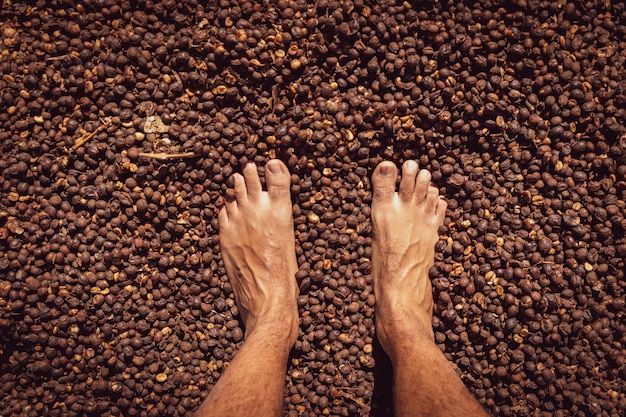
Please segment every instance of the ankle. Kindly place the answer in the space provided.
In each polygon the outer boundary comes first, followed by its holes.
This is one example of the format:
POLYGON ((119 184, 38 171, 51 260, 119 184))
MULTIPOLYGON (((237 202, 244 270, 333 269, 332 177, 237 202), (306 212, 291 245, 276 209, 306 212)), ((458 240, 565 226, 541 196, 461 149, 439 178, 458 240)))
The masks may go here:
POLYGON ((294 344, 297 337, 299 326, 299 317, 296 302, 291 303, 285 300, 272 303, 271 307, 263 311, 256 315, 248 315, 245 322, 246 330, 246 335, 259 331, 273 334, 277 337, 292 340, 294 344))
POLYGON ((395 356, 395 352, 407 346, 416 345, 420 345, 426 343, 433 343, 434 339, 434 333, 430 321, 427 321, 425 317, 419 317, 416 313, 406 314, 399 313, 388 318, 383 315, 377 314, 376 327, 376 333, 380 344, 390 357, 395 356))
POLYGON ((386 353, 394 366, 399 363, 403 363, 403 359, 409 357, 414 357, 416 352, 420 352, 423 354, 430 352, 434 349, 438 350, 439 349, 430 335, 420 332, 416 332, 409 334, 405 333, 391 339, 388 339, 385 345, 381 344, 386 353))

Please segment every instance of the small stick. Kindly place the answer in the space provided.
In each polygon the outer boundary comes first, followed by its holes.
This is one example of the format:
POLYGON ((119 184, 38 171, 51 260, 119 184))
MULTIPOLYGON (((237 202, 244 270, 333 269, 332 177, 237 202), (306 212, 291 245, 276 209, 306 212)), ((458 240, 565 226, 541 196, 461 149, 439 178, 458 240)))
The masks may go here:
POLYGON ((96 128, 93 132, 84 134, 84 135, 77 139, 72 148, 74 151, 83 145, 101 131, 110 125, 111 121, 107 120, 101 125, 96 128))
POLYGON ((192 152, 178 153, 159 153, 143 152, 139 153, 139 157, 144 157, 151 158, 164 161, 169 160, 184 158, 191 158, 196 157, 196 154, 192 152))
POLYGON ((59 55, 61 56, 50 57, 46 58, 46 61, 52 61, 61 60, 69 56, 69 54, 59 55))

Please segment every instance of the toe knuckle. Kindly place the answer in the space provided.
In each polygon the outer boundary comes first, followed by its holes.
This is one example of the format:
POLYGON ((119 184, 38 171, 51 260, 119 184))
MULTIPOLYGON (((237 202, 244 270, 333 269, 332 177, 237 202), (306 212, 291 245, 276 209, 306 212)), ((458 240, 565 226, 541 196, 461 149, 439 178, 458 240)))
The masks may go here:
POLYGON ((393 195, 394 191, 393 189, 386 187, 378 187, 374 189, 375 196, 376 195, 382 197, 387 197, 393 195))
POLYGON ((272 188, 272 193, 277 196, 282 196, 289 193, 289 189, 287 186, 281 185, 277 185, 272 188))

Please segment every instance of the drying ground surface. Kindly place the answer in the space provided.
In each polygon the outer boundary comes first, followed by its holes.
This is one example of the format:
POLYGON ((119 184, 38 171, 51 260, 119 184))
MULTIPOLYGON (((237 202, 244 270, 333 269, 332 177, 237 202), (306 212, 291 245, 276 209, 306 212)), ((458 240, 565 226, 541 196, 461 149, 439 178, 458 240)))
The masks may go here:
POLYGON ((186 415, 195 410, 236 354, 244 334, 219 251, 217 212, 242 162, 281 158, 291 169, 298 264, 300 331, 286 374, 285 415, 292 416, 391 415, 390 366, 374 334, 374 303, 370 275, 370 174, 379 161, 415 159, 431 172, 449 205, 431 274, 435 296, 434 337, 469 389, 495 415, 623 416, 626 411, 625 366, 626 147, 625 110, 626 11, 623 1, 509 1, 293 1, 36 1, 2 0, 0 23, 0 416, 131 416, 186 415))

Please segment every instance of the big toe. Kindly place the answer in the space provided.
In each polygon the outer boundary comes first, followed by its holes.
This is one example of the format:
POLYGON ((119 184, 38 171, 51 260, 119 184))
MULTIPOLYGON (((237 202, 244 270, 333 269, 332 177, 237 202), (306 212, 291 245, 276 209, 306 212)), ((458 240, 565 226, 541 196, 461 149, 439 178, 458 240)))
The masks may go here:
POLYGON ((290 193, 291 177, 288 169, 282 161, 273 158, 272 160, 268 161, 266 165, 265 175, 268 193, 272 199, 287 199, 290 193))
POLYGON ((375 201, 390 201, 395 193, 395 187, 397 175, 397 168, 391 161, 382 161, 376 168, 372 176, 373 192, 373 197, 375 201))

